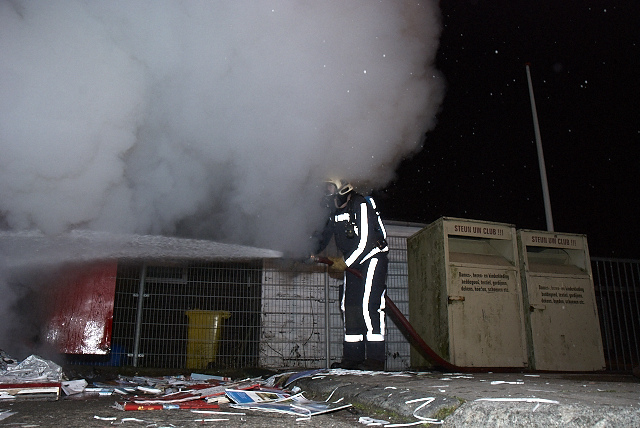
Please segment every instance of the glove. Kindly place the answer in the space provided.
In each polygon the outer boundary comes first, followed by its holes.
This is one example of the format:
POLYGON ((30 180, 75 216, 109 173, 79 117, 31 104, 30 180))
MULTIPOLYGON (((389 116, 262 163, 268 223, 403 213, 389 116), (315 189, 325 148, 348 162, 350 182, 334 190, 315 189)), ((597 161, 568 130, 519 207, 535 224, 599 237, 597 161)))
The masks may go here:
POLYGON ((329 257, 328 259, 332 261, 333 262, 329 267, 330 270, 336 272, 344 272, 347 268, 347 267, 343 258, 341 257, 329 257))

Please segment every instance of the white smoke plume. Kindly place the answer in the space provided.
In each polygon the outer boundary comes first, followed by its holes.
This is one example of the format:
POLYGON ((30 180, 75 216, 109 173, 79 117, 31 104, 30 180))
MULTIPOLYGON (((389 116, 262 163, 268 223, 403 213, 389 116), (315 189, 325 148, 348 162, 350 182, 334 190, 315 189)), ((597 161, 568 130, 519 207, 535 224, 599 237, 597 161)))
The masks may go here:
POLYGON ((371 188, 386 185, 401 159, 420 149, 423 135, 432 127, 443 96, 443 80, 433 66, 440 30, 437 1, 175 1, 149 0, 97 1, 0 0, 0 230, 37 230, 49 235, 76 229, 129 233, 175 235, 214 239, 296 253, 309 251, 307 236, 323 222, 319 208, 320 180, 336 173, 371 188))

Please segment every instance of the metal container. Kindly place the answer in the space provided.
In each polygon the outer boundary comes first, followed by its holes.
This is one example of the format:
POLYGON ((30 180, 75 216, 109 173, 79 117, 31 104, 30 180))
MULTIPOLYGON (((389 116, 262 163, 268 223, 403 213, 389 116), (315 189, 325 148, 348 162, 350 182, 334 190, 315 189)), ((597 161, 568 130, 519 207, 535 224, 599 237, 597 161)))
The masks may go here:
POLYGON ((572 371, 592 371, 605 369, 605 364, 601 334, 586 235, 527 230, 518 230, 518 242, 522 268, 521 273, 527 317, 526 322, 530 365, 537 370, 572 371))
MULTIPOLYGON (((515 227, 507 224, 444 217, 437 220, 408 239, 409 309, 411 323, 427 344, 444 359, 452 364, 463 367, 527 367, 527 356, 522 297, 515 227)), ((428 362, 412 349, 411 362, 413 367, 429 366, 428 362)))

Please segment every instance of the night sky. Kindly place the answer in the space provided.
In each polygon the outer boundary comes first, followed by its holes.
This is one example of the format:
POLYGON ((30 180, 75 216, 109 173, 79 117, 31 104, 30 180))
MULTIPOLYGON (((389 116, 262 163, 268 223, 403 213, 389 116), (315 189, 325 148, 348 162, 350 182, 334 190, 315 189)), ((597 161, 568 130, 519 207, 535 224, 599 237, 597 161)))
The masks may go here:
POLYGON ((385 219, 429 223, 442 216, 510 223, 521 229, 547 230, 525 64, 529 61, 542 140, 555 232, 587 234, 591 256, 640 259, 640 102, 640 1, 441 1, 443 28, 436 64, 447 80, 447 93, 434 130, 427 133, 423 150, 400 165, 397 179, 385 189, 375 193, 385 219))

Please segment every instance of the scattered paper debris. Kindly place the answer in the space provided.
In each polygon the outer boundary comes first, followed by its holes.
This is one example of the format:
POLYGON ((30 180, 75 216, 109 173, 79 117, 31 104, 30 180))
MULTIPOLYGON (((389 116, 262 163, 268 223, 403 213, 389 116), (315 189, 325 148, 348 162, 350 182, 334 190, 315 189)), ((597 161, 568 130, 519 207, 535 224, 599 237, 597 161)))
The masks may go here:
POLYGON ((413 416, 421 421, 422 424, 426 422, 432 424, 442 424, 444 421, 427 417, 420 416, 418 413, 422 408, 430 404, 435 401, 435 397, 427 397, 405 401, 405 404, 411 404, 421 402, 423 403, 413 411, 413 416))
POLYGON ((225 392, 227 396, 232 402, 237 404, 256 403, 277 401, 289 398, 291 395, 287 393, 261 389, 255 390, 239 390, 227 389, 225 392))
POLYGON ((208 418, 206 419, 197 419, 191 420, 189 421, 198 422, 218 422, 229 421, 229 419, 225 418, 208 418))
POLYGON ((232 380, 231 378, 227 377, 211 375, 201 374, 195 373, 191 373, 190 378, 191 380, 196 381, 203 381, 214 380, 222 382, 231 382, 232 380))
POLYGON ((454 374, 449 376, 441 378, 440 380, 463 379, 474 379, 474 377, 470 375, 456 374, 454 374))
POLYGON ((325 370, 323 369, 316 369, 314 370, 310 370, 297 373, 294 373, 289 376, 284 384, 285 388, 287 386, 296 380, 299 379, 307 377, 312 377, 317 374, 325 370))
MULTIPOLYGON (((426 421, 414 421, 416 422, 402 423, 397 423, 385 425, 386 428, 409 427, 407 426, 424 425, 426 421)), ((437 424, 441 424, 444 422, 442 421, 438 421, 436 422, 428 422, 426 423, 437 424)))
POLYGON ((382 420, 370 418, 371 417, 360 417, 358 421, 360 423, 365 425, 366 426, 379 426, 386 425, 390 424, 390 422, 382 420))
POLYGON ((433 397, 429 397, 425 398, 416 399, 405 401, 405 404, 410 404, 420 402, 427 402, 423 405, 425 405, 429 404, 435 400, 435 398, 433 397))
MULTIPOLYGON (((109 391, 119 390, 126 392, 122 400, 116 401, 112 407, 122 411, 156 411, 180 409, 213 415, 231 414, 240 415, 247 414, 242 412, 220 412, 219 403, 231 403, 230 407, 235 409, 285 413, 304 419, 319 414, 340 410, 351 406, 351 404, 342 404, 317 402, 304 398, 298 386, 286 389, 275 385, 291 384, 292 380, 311 375, 319 370, 298 373, 291 373, 270 378, 266 382, 259 379, 249 379, 233 382, 224 378, 202 375, 186 377, 153 378, 136 376, 132 378, 120 376, 117 381, 110 383, 98 383, 85 388, 85 391, 94 387, 109 391)), ((199 419, 196 421, 218 421, 227 419, 199 419)))
POLYGON ((268 390, 262 391, 239 391, 228 390, 227 395, 233 403, 230 407, 241 409, 280 413, 298 416, 300 420, 309 418, 312 416, 340 410, 351 407, 351 404, 339 405, 332 403, 311 401, 307 399, 300 393, 293 395, 272 392, 268 390))
POLYGON ((106 421, 114 421, 118 419, 115 417, 103 417, 95 415, 94 414, 94 419, 106 421))
POLYGON ((87 381, 83 379, 79 380, 65 381, 61 383, 61 387, 63 391, 66 395, 71 395, 78 394, 84 392, 85 387, 88 385, 87 381))
POLYGON ((8 410, 0 410, 0 420, 3 420, 16 413, 8 410))
POLYGON ((192 413, 207 414, 229 415, 240 416, 245 416, 246 414, 247 413, 239 412, 230 412, 222 411, 202 410, 191 410, 192 413))

